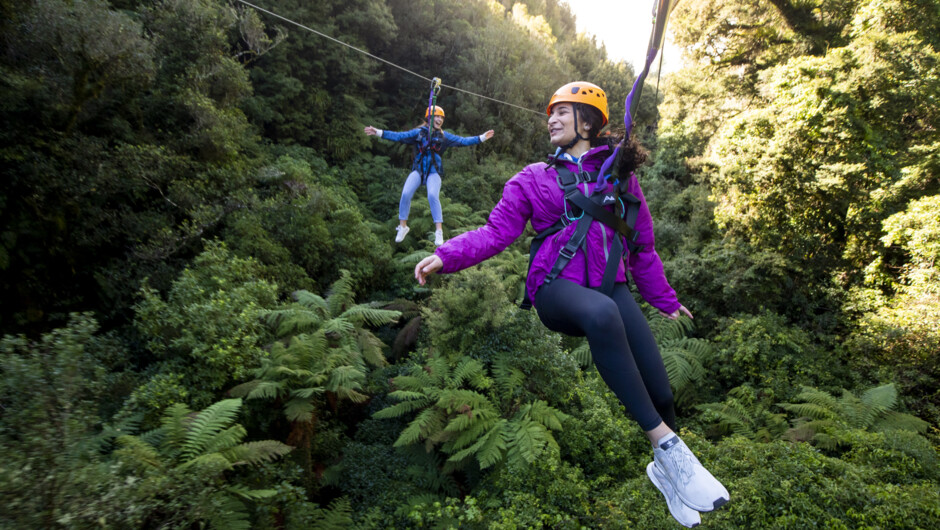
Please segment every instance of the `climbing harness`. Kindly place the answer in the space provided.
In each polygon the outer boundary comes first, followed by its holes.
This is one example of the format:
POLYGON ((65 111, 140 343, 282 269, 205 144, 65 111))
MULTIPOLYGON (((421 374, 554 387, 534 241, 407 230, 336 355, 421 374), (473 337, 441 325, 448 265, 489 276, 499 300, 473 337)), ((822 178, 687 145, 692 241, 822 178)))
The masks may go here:
MULTIPOLYGON (((598 290, 608 296, 612 293, 619 265, 627 250, 634 254, 643 248, 635 242, 638 234, 634 229, 641 201, 630 193, 598 187, 590 195, 582 192, 579 185, 597 181, 599 172, 580 171, 577 175, 562 165, 555 165, 556 182, 563 191, 565 198, 565 213, 551 226, 535 236, 530 245, 529 269, 541 246, 548 237, 576 222, 576 227, 568 241, 561 250, 543 284, 547 285, 556 279, 578 250, 586 246, 586 237, 593 222, 598 221, 614 230, 618 237, 614 237, 611 247, 606 253, 607 259, 601 285, 598 290), (605 208, 614 205, 613 213, 605 208)), ((531 302, 526 293, 520 306, 523 310, 531 308, 531 302)), ((553 169, 550 164, 546 169, 553 169)))
POLYGON ((435 115, 445 116, 444 110, 436 105, 437 100, 441 87, 441 78, 434 77, 431 81, 427 109, 425 113, 426 123, 419 132, 418 140, 414 147, 414 158, 413 169, 420 172, 422 184, 426 184, 428 175, 435 172, 443 177, 443 159, 439 156, 443 150, 444 139, 443 132, 434 127, 435 115), (424 163, 424 157, 429 157, 430 163, 424 163))

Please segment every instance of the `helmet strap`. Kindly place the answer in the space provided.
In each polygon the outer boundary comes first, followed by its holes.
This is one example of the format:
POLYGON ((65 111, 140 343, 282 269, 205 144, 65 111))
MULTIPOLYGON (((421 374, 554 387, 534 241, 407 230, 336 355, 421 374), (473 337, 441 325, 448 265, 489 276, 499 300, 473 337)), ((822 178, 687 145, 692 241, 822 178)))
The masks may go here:
POLYGON ((588 138, 581 136, 579 132, 578 121, 578 117, 580 113, 580 109, 577 105, 579 104, 572 104, 572 108, 574 116, 574 126, 575 138, 567 144, 561 147, 562 152, 566 151, 582 140, 586 141, 590 141, 589 136, 588 138))

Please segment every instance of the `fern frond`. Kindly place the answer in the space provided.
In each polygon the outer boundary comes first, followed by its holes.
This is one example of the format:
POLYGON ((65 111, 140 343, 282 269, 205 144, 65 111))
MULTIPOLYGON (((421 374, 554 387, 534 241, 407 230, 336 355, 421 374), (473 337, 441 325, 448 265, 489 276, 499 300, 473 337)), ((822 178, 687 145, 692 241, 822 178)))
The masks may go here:
POLYGON ((786 403, 780 403, 780 407, 801 417, 805 417, 820 420, 835 420, 839 416, 832 410, 823 406, 813 403, 798 403, 794 404, 786 403))
POLYGON ((520 370, 512 366, 512 359, 507 356, 501 356, 493 363, 492 368, 494 378, 497 386, 504 397, 508 402, 517 390, 523 386, 525 379, 525 374, 520 370))
POLYGON ((305 290, 299 290, 292 293, 292 297, 303 307, 325 318, 329 316, 327 304, 325 299, 318 295, 305 290))
POLYGON ((155 447, 132 435, 118 436, 115 441, 119 446, 117 453, 121 458, 128 459, 133 465, 156 469, 162 469, 164 466, 159 454, 155 447))
POLYGON ((347 387, 339 387, 334 391, 338 398, 356 403, 363 403, 369 399, 368 396, 359 392, 355 389, 347 387))
POLYGON ((203 450, 204 453, 209 453, 220 452, 229 449, 238 445, 248 433, 242 425, 236 424, 215 434, 212 438, 207 441, 203 450))
POLYGON ((269 489, 251 489, 242 485, 230 485, 224 489, 229 493, 231 493, 246 500, 255 501, 272 497, 277 494, 277 490, 269 489))
MULTIPOLYGON (((419 375, 406 375, 398 376, 393 379, 393 383, 395 387, 404 390, 421 392, 430 383, 426 375, 423 377, 419 375)), ((416 367, 413 371, 419 374, 424 374, 420 367, 416 367)))
POLYGON ((175 448, 181 448, 187 436, 189 420, 189 416, 192 411, 184 404, 180 403, 176 403, 167 408, 161 420, 161 430, 163 437, 163 443, 168 446, 175 448))
POLYGON ((389 419, 399 417, 419 409, 427 407, 432 401, 422 395, 421 399, 416 398, 393 405, 373 413, 372 417, 378 419, 389 419))
POLYGON ((261 380, 252 382, 257 384, 255 384, 253 389, 247 394, 246 399, 275 399, 279 397, 284 393, 285 387, 283 383, 277 381, 261 380))
POLYGON ((552 430, 562 430, 562 424, 568 417, 568 415, 559 410, 552 407, 546 402, 542 400, 538 400, 528 405, 527 416, 538 423, 552 430))
POLYGON ((827 409, 833 412, 839 410, 839 404, 836 398, 827 392, 810 387, 802 387, 801 392, 794 397, 795 400, 804 401, 827 409))
POLYGON ((311 527, 320 530, 345 530, 352 527, 354 523, 351 513, 352 513, 351 504, 345 497, 334 500, 327 509, 319 509, 314 512, 314 520, 311 527))
POLYGON ((889 411, 876 422, 872 426, 873 430, 881 432, 896 430, 907 431, 923 434, 927 431, 930 425, 927 421, 912 415, 893 411, 889 411))
POLYGON ((520 419, 522 420, 511 422, 513 427, 508 430, 510 436, 509 449, 507 453, 507 459, 509 462, 521 460, 530 465, 541 453, 551 435, 545 427, 538 423, 529 419, 520 419))
POLYGON ((248 513, 244 504, 239 501, 236 497, 228 494, 217 494, 213 501, 207 504, 213 508, 206 518, 209 523, 209 527, 215 530, 250 530, 250 525, 248 513))
POLYGON ((898 395, 896 387, 892 382, 878 387, 872 388, 863 393, 860 399, 862 403, 885 411, 892 410, 897 406, 898 395))
POLYGON ((233 466, 231 462, 220 453, 206 453, 187 460, 175 468, 179 471, 184 471, 192 467, 200 468, 201 467, 216 472, 223 470, 230 470, 233 466))
POLYGON ((341 336, 347 336, 355 330, 354 324, 349 320, 342 318, 333 318, 324 322, 322 328, 323 331, 328 334, 335 334, 341 336))
POLYGON ((589 345, 585 339, 581 344, 570 353, 583 369, 592 366, 593 359, 589 345))
POLYGON ((402 432, 393 445, 395 447, 399 447, 417 443, 420 439, 429 437, 433 433, 439 431, 444 421, 444 415, 442 411, 434 408, 428 408, 421 412, 417 416, 402 432))
POLYGON ((229 390, 228 394, 234 397, 245 398, 257 387, 260 382, 259 380, 253 380, 248 382, 237 385, 229 390))
POLYGON ((398 259, 399 263, 410 265, 415 265, 423 259, 428 256, 433 254, 425 250, 417 250, 398 259))
POLYGON ((189 459, 201 454, 217 434, 234 422, 243 402, 239 397, 220 401, 197 413, 188 426, 188 430, 182 448, 184 458, 189 459))
POLYGON ((382 352, 384 343, 373 334, 367 331, 362 330, 358 335, 358 343, 362 356, 367 362, 373 366, 380 367, 385 366, 387 362, 382 352))
POLYGON ((259 313, 263 322, 268 326, 276 330, 275 335, 280 338, 300 333, 313 331, 319 328, 323 318, 312 311, 296 307, 289 307, 289 308, 273 310, 265 310, 259 313))
POLYGON ((231 448, 224 453, 227 458, 235 465, 249 464, 253 465, 261 463, 270 462, 290 452, 293 448, 280 442, 273 440, 263 440, 240 444, 231 448))
POLYGON ((474 454, 476 455, 482 469, 488 467, 497 463, 503 459, 507 447, 507 443, 504 437, 504 432, 509 422, 504 419, 500 419, 490 427, 490 429, 475 443, 469 447, 452 455, 448 460, 451 462, 459 462, 474 454))
POLYGON ((347 309, 339 317, 361 325, 364 324, 374 327, 382 326, 396 321, 401 317, 401 313, 398 311, 375 308, 367 304, 359 304, 347 309))
MULTIPOLYGON (((656 313, 656 316, 648 319, 650 324, 651 331, 656 339, 657 343, 661 344, 667 341, 679 339, 686 337, 694 328, 693 322, 688 317, 681 317, 674 320, 663 318, 656 313)), ((658 311, 652 311, 658 313, 658 311)))
POLYGON ((473 380, 486 372, 484 366, 479 360, 464 356, 460 359, 455 367, 450 377, 450 382, 452 386, 459 386, 465 382, 473 380))
POLYGON ((327 389, 338 393, 346 389, 358 390, 362 388, 362 383, 365 378, 365 374, 355 366, 339 366, 332 370, 327 388, 327 389))
POLYGON ((297 398, 293 398, 285 403, 284 410, 285 417, 290 421, 301 422, 309 422, 313 421, 313 412, 316 410, 314 405, 309 400, 297 398))
POLYGON ((350 274, 348 270, 341 270, 341 276, 332 284, 328 290, 326 303, 330 314, 335 317, 341 314, 345 308, 353 304, 354 298, 354 285, 350 274))

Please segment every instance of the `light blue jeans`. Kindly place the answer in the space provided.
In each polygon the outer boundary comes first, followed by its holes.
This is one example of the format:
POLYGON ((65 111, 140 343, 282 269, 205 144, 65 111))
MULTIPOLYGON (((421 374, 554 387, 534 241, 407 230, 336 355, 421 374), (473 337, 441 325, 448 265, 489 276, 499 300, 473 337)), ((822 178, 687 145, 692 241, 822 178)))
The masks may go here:
MULTIPOLYGON (((441 185, 441 177, 435 172, 428 175, 426 183, 428 200, 433 221, 436 223, 442 223, 442 209, 439 197, 441 185)), ((399 220, 407 220, 409 215, 411 204, 411 200, 421 183, 421 174, 417 171, 413 171, 407 178, 402 191, 399 208, 399 220)))

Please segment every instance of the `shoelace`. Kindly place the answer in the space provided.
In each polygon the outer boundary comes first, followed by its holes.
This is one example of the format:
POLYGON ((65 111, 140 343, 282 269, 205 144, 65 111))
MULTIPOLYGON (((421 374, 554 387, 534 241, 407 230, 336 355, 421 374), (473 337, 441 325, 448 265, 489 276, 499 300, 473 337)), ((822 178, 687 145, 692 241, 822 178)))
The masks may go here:
POLYGON ((690 450, 683 444, 681 444, 673 450, 667 453, 671 458, 677 472, 684 482, 688 482, 694 473, 694 458, 690 450))

